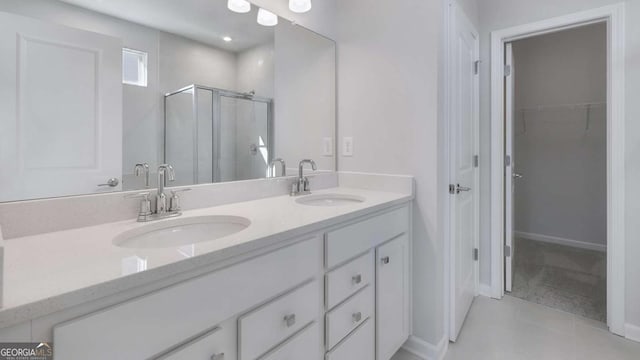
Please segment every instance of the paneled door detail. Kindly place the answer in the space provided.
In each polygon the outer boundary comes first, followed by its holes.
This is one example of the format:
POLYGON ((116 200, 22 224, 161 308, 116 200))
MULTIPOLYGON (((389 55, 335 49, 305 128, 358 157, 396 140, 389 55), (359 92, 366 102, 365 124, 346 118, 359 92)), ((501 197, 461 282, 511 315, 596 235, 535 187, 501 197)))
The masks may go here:
POLYGON ((119 39, 91 32, 53 24, 12 14, 0 13, 3 30, 0 34, 0 161, 3 169, 0 173, 0 201, 18 200, 117 190, 121 190, 122 158, 122 45, 119 39))

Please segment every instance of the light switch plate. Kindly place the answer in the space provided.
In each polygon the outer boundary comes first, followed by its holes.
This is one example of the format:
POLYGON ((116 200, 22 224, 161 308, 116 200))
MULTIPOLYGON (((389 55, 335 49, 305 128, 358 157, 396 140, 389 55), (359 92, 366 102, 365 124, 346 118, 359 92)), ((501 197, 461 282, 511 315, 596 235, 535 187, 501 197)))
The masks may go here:
POLYGON ((333 156, 334 151, 332 150, 334 149, 333 142, 333 138, 329 137, 324 137, 322 141, 322 155, 325 156, 333 156))
POLYGON ((342 150, 343 156, 348 157, 354 156, 353 155, 353 138, 351 137, 344 137, 343 140, 343 145, 342 150))

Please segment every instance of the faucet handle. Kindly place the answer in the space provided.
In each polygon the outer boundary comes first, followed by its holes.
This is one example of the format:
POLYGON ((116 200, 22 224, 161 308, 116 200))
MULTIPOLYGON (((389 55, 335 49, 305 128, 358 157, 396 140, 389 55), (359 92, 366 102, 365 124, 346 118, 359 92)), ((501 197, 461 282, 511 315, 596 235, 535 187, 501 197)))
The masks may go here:
POLYGON ((193 190, 190 188, 186 188, 184 189, 170 190, 171 192, 170 204, 169 208, 169 212, 177 212, 181 211, 180 201, 180 197, 177 195, 180 193, 189 191, 193 190))
POLYGON ((138 222, 143 222, 148 221, 151 214, 152 214, 151 209, 151 202, 149 198, 151 192, 139 192, 141 193, 129 194, 125 195, 125 198, 141 198, 139 206, 138 218, 138 222))

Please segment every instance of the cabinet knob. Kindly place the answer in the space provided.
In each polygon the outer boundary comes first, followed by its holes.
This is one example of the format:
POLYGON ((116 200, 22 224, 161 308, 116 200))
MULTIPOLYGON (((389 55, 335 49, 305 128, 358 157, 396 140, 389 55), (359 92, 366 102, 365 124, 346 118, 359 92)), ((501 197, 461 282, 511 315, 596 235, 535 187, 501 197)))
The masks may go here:
POLYGON ((359 274, 354 276, 353 275, 352 280, 353 284, 357 285, 361 283, 362 281, 362 275, 359 274))
POLYGON ((360 322, 362 319, 362 314, 361 312, 357 312, 352 315, 353 322, 356 323, 360 322))
POLYGON ((390 257, 388 256, 381 258, 381 263, 384 264, 389 264, 390 260, 390 257))
POLYGON ((294 314, 289 314, 291 315, 286 315, 284 318, 285 323, 287 327, 291 327, 291 326, 295 325, 296 321, 296 315, 294 314))
POLYGON ((211 356, 211 360, 224 360, 225 354, 223 353, 218 353, 220 354, 215 354, 211 356))

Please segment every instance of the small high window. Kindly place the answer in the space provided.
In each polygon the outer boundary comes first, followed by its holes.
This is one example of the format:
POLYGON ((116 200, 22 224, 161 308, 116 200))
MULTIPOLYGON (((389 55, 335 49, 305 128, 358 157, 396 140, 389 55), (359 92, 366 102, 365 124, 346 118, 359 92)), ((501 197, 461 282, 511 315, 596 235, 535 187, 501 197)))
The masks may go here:
POLYGON ((148 54, 145 52, 124 48, 123 49, 123 84, 145 87, 147 86, 147 66, 148 54))

